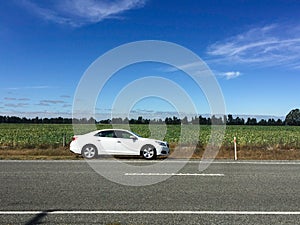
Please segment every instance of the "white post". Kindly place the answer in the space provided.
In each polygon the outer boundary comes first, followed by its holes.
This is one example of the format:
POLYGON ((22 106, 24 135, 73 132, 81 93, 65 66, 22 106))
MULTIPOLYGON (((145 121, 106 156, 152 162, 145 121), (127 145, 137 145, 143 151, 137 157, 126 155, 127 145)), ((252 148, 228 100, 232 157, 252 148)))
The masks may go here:
POLYGON ((237 160, 237 148, 236 141, 236 137, 234 137, 234 160, 237 160))
POLYGON ((66 145, 66 134, 63 134, 63 138, 62 143, 63 141, 63 147, 67 146, 66 145))

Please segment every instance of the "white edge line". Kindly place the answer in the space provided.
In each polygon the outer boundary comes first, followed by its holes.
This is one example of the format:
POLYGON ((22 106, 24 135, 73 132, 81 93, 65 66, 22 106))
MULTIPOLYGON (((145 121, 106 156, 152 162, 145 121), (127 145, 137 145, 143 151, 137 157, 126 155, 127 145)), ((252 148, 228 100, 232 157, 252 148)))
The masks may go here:
POLYGON ((175 173, 126 173, 123 175, 128 176, 226 176, 223 174, 207 174, 191 173, 177 173, 179 174, 175 173))
POLYGON ((43 211, 0 211, 0 215, 13 215, 46 214, 98 214, 184 214, 213 215, 300 215, 300 211, 49 211, 51 212, 43 211))

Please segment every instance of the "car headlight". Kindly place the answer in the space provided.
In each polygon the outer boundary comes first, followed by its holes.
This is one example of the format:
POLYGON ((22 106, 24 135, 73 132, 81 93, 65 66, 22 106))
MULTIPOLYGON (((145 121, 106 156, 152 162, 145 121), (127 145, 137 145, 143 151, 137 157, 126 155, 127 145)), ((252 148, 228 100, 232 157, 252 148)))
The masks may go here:
POLYGON ((167 147, 166 143, 165 142, 157 141, 156 142, 156 143, 162 146, 167 147))

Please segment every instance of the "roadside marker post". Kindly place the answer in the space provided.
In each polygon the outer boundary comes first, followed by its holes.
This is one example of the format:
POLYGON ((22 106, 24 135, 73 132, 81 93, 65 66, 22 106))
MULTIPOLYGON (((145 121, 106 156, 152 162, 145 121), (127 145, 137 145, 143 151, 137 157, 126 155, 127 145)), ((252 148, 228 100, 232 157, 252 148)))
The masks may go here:
POLYGON ((237 160, 237 148, 236 141, 236 137, 234 137, 234 160, 237 160))
POLYGON ((63 147, 66 147, 66 134, 63 134, 62 143, 63 147))

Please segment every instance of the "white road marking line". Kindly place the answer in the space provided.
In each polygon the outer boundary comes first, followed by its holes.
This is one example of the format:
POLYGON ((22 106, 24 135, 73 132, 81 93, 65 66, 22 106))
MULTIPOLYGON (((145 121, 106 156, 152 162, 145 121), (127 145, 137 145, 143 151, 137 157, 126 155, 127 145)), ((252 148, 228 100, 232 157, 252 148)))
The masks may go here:
POLYGON ((55 215, 62 214, 187 214, 208 215, 300 215, 300 211, 48 211, 50 212, 44 211, 0 211, 0 215, 18 215, 45 214, 55 215))
POLYGON ((128 176, 226 176, 223 174, 208 174, 192 173, 126 173, 123 175, 128 176))
MULTIPOLYGON (((300 162, 294 161, 288 162, 290 161, 278 161, 274 160, 276 161, 252 161, 254 162, 248 161, 240 161, 231 162, 229 161, 221 162, 215 161, 217 162, 212 162, 212 164, 244 164, 261 165, 300 165, 300 162)), ((200 163, 204 163, 206 162, 202 162, 200 163)))

